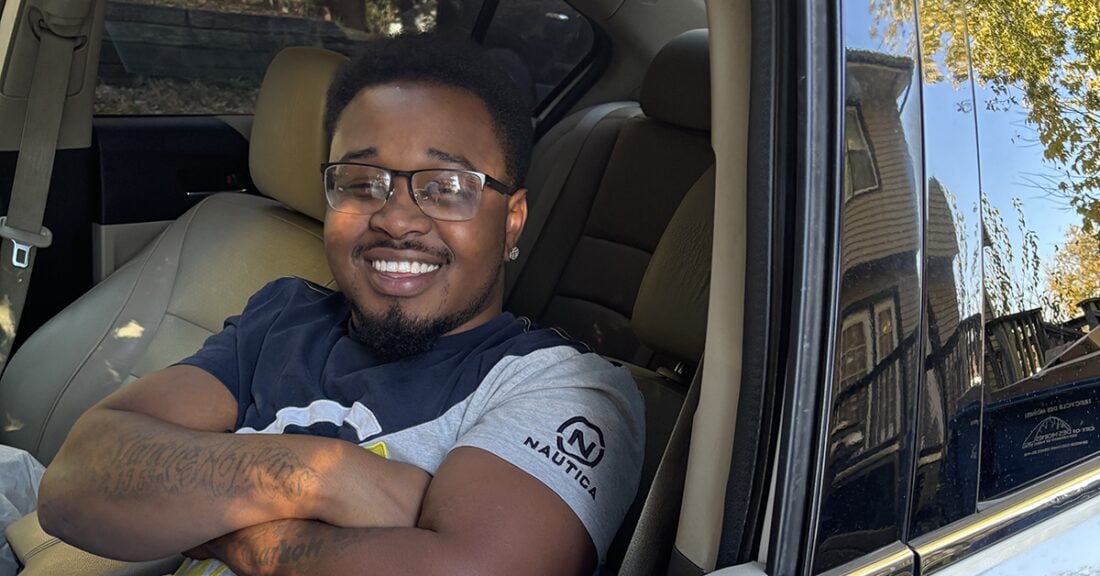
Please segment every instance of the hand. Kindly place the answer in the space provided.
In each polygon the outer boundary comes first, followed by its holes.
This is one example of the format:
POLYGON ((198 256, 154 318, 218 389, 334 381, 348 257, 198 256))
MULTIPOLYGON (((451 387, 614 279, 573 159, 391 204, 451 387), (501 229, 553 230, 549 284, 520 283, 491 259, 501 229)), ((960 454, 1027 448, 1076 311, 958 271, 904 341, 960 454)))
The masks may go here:
POLYGON ((340 442, 338 458, 340 464, 322 472, 317 496, 313 501, 313 508, 306 517, 342 528, 377 528, 414 527, 419 517, 421 505, 431 479, 428 473, 412 465, 388 460, 351 443, 340 442))
POLYGON ((215 558, 226 564, 239 576, 268 576, 285 573, 302 573, 310 563, 319 557, 323 546, 322 538, 329 527, 319 522, 296 520, 279 520, 246 528, 217 538, 184 553, 188 557, 199 560, 215 558))

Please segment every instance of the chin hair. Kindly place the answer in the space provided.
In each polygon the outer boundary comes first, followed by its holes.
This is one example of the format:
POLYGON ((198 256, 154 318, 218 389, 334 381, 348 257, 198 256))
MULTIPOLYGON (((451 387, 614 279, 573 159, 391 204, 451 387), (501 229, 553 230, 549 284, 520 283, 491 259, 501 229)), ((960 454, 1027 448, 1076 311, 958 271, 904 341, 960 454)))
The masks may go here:
POLYGON ((373 313, 363 310, 352 301, 352 320, 349 324, 349 334, 352 339, 368 347, 379 360, 387 363, 419 356, 429 351, 440 337, 452 331, 486 309, 496 283, 491 281, 468 306, 457 311, 435 318, 416 318, 407 314, 396 299, 383 313, 373 313))

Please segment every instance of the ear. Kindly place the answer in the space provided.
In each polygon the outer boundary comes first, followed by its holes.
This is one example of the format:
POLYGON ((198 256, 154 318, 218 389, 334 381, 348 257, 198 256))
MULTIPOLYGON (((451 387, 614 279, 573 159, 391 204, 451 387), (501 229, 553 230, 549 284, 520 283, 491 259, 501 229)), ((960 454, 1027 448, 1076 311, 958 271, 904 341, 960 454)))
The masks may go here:
POLYGON ((527 203, 526 199, 527 189, 520 189, 508 197, 508 210, 506 218, 506 239, 502 258, 508 262, 508 253, 512 248, 516 246, 525 224, 527 216, 527 203))

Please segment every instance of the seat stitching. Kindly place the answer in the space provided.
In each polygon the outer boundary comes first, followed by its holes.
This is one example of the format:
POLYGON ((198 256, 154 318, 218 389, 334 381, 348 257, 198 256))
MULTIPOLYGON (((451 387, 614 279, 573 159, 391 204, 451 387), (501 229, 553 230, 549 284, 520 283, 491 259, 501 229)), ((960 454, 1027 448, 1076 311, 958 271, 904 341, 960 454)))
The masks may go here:
POLYGON ((60 539, 56 537, 52 537, 32 548, 26 555, 26 560, 29 562, 33 557, 60 543, 60 539))
POLYGON ((642 252, 652 257, 653 253, 652 251, 637 245, 608 238, 586 232, 582 234, 581 240, 585 237, 604 242, 614 244, 633 249, 637 251, 642 252))
POLYGON ((318 239, 323 240, 323 234, 317 234, 317 232, 309 229, 302 225, 291 221, 290 220, 276 214, 267 214, 267 216, 280 221, 305 232, 318 239))
POLYGON ((615 308, 583 296, 563 293, 552 294, 551 301, 555 298, 559 298, 588 303, 599 307, 621 316, 624 320, 629 321, 631 320, 631 315, 621 312, 615 308))

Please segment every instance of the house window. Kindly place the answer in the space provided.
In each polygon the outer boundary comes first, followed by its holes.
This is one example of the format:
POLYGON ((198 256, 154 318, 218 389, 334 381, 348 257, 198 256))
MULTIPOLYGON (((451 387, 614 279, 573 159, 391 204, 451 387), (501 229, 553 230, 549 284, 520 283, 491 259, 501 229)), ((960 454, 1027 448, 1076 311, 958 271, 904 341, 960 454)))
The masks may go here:
POLYGON ((841 351, 840 368, 840 389, 843 390, 867 374, 870 370, 872 362, 872 344, 870 320, 869 314, 865 311, 860 311, 848 316, 843 323, 840 338, 841 351))
POLYGON ((846 199, 867 192, 875 190, 880 186, 873 153, 869 146, 866 132, 859 109, 854 106, 847 106, 845 117, 845 131, 846 135, 845 158, 846 162, 844 178, 845 194, 846 199))
POLYGON ((877 303, 874 307, 876 342, 876 360, 880 362, 894 351, 898 343, 898 337, 895 322, 895 311, 893 299, 888 299, 877 303))

